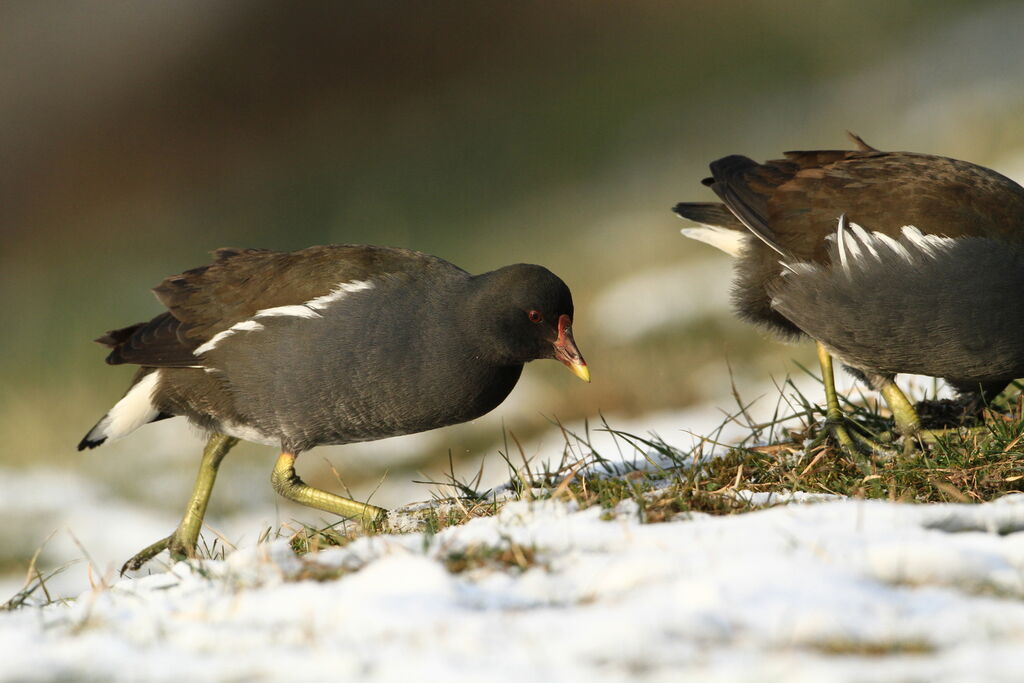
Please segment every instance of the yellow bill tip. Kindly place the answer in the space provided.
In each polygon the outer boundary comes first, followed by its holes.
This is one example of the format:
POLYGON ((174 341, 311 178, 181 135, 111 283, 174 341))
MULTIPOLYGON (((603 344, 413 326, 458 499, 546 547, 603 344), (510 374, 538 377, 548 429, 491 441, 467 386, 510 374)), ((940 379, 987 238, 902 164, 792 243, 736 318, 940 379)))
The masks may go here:
POLYGON ((579 378, 585 382, 590 383, 591 381, 589 367, 583 363, 578 364, 574 363, 572 364, 567 364, 567 367, 579 378))

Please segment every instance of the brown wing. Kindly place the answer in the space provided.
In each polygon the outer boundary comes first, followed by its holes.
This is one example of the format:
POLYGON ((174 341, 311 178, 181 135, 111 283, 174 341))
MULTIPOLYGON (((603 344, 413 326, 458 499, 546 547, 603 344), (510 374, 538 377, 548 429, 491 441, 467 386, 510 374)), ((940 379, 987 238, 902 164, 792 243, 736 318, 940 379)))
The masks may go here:
POLYGON ((1024 240, 1024 233, 1016 226, 1024 224, 1024 188, 994 171, 962 161, 929 155, 875 150, 859 141, 859 151, 788 151, 784 159, 758 164, 744 157, 728 157, 712 164, 711 187, 747 226, 752 223, 780 248, 800 259, 827 260, 825 236, 835 231, 837 218, 843 213, 867 229, 897 236, 902 225, 914 225, 924 232, 954 237, 966 234, 1024 240))
POLYGON ((771 248, 783 256, 789 257, 790 246, 783 243, 769 224, 770 212, 768 203, 777 187, 792 176, 792 164, 785 162, 760 164, 743 155, 731 155, 710 163, 713 177, 703 180, 704 184, 710 186, 729 209, 744 226, 771 248))
POLYGON ((191 341, 182 334, 185 330, 181 322, 168 313, 163 313, 145 323, 139 323, 122 329, 110 331, 95 341, 113 349, 105 360, 110 364, 134 363, 159 367, 188 367, 197 365, 197 359, 192 352, 199 344, 191 341))
POLYGON ((165 279, 152 291, 169 310, 150 321, 107 333, 97 341, 113 348, 107 359, 110 364, 130 363, 158 367, 201 367, 202 361, 193 354, 194 350, 217 334, 267 308, 299 304, 329 293, 338 283, 369 279, 416 268, 438 268, 464 272, 442 259, 410 250, 356 245, 314 247, 294 252, 277 252, 259 249, 217 249, 213 263, 165 279))

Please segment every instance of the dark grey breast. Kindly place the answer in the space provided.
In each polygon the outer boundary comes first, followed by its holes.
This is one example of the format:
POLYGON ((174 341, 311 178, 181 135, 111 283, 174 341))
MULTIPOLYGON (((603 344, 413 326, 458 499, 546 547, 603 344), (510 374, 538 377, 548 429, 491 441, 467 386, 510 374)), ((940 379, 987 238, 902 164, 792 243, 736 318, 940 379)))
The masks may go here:
POLYGON ((166 414, 185 415, 202 426, 299 452, 320 444, 338 444, 416 432, 473 419, 497 406, 515 385, 523 366, 475 362, 469 315, 473 277, 445 260, 410 250, 362 246, 326 246, 285 253, 256 250, 218 250, 215 263, 167 279, 154 291, 169 311, 151 321, 106 335, 117 344, 108 361, 164 368, 153 399, 166 414))

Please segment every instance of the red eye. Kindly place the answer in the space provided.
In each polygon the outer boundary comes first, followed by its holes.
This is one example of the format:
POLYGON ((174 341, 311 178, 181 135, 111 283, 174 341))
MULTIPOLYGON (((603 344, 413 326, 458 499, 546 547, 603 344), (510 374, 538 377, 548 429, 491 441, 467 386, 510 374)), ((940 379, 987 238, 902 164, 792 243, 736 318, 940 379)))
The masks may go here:
POLYGON ((529 320, 534 323, 539 323, 543 321, 543 316, 541 312, 536 310, 532 310, 528 312, 529 320))

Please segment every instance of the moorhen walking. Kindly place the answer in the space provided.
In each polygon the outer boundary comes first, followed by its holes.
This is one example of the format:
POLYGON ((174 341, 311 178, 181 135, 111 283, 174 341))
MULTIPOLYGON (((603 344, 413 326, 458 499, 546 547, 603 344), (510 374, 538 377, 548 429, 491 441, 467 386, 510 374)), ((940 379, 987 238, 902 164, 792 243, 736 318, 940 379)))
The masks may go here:
POLYGON ((1024 327, 1017 302, 1024 285, 1024 188, 992 170, 963 161, 916 153, 879 151, 852 134, 855 151, 801 151, 785 153, 785 159, 759 163, 740 155, 727 156, 710 164, 712 177, 704 180, 724 203, 680 203, 674 213, 702 225, 681 230, 685 236, 709 243, 736 257, 733 303, 741 317, 789 337, 806 334, 817 341, 825 381, 829 420, 838 439, 849 447, 850 436, 838 423, 841 413, 832 383, 831 353, 883 395, 892 411, 897 428, 904 436, 913 435, 921 425, 914 408, 893 380, 897 373, 911 373, 941 377, 961 393, 982 401, 993 397, 1024 372, 1024 327))
POLYGON ((406 249, 343 245, 313 247, 288 253, 256 249, 219 249, 213 263, 166 279, 153 291, 168 310, 149 321, 109 332, 97 340, 111 348, 107 363, 140 365, 128 392, 81 440, 79 451, 125 436, 146 423, 180 415, 210 434, 192 495, 181 524, 172 535, 143 550, 124 565, 134 570, 166 548, 176 557, 192 556, 221 459, 239 439, 276 446, 281 452, 271 476, 274 490, 291 500, 333 513, 373 522, 384 510, 308 486, 294 472, 296 456, 318 445, 352 443, 414 433, 475 419, 497 407, 512 391, 526 362, 547 357, 559 360, 586 382, 590 372, 572 337, 573 301, 565 282, 540 265, 517 264, 475 276, 440 258, 406 249))

